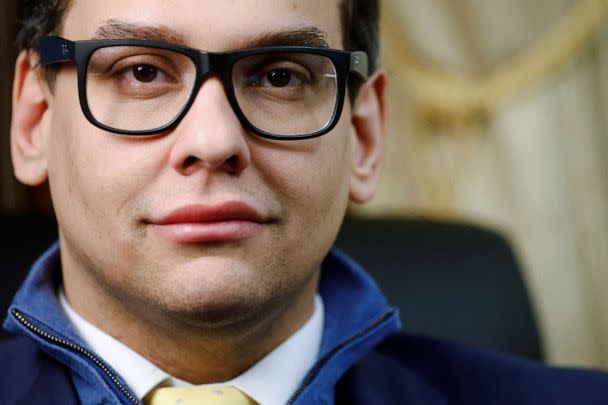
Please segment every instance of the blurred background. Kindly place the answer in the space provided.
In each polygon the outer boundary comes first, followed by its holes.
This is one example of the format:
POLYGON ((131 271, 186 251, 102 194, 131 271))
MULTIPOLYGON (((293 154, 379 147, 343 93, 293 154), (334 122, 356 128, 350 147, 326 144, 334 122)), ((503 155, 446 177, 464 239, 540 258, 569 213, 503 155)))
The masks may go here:
MULTIPOLYGON (((352 217, 393 219, 416 218, 441 223, 467 223, 493 230, 506 238, 514 250, 539 331, 545 360, 554 364, 608 367, 608 159, 604 156, 608 151, 608 0, 384 0, 382 7, 383 60, 390 79, 389 135, 384 178, 377 197, 371 205, 351 207, 352 217)), ((23 188, 13 180, 9 148, 10 94, 20 2, 4 0, 0 10, 0 215, 49 215, 51 211, 47 190, 23 188)))

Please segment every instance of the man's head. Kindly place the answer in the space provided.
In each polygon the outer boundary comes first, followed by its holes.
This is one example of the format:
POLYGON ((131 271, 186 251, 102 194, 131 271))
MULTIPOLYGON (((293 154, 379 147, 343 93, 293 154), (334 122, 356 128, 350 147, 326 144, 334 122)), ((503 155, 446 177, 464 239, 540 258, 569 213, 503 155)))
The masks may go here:
MULTIPOLYGON (((347 103, 336 127, 319 138, 294 141, 277 141, 259 137, 244 128, 228 98, 219 75, 207 76, 195 92, 192 105, 178 125, 161 134, 145 137, 124 136, 92 126, 80 109, 76 70, 73 64, 63 64, 54 74, 52 90, 38 68, 36 53, 22 52, 17 62, 13 104, 12 151, 16 175, 24 183, 35 185, 48 180, 59 226, 64 282, 68 297, 87 314, 103 304, 111 311, 126 310, 157 324, 169 318, 211 327, 275 317, 291 308, 300 313, 309 306, 322 260, 333 242, 349 201, 363 202, 373 197, 382 157, 384 122, 384 74, 375 71, 361 87, 354 103, 347 103)), ((377 52, 377 6, 370 1, 274 0, 217 1, 117 0, 73 0, 68 3, 35 1, 39 16, 27 21, 20 40, 23 47, 35 47, 36 39, 51 32, 73 41, 103 36, 119 27, 128 27, 138 35, 170 31, 174 43, 215 53, 257 46, 260 38, 286 37, 302 30, 321 32, 329 48, 366 50, 374 62, 377 52)))

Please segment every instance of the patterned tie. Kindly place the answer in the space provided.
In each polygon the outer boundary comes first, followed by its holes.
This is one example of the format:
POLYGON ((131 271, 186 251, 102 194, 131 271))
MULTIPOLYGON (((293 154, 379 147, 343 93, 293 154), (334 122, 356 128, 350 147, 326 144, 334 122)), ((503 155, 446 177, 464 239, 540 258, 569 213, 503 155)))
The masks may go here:
POLYGON ((145 405, 257 405, 257 403, 237 388, 232 386, 211 386, 207 387, 168 387, 158 388, 150 392, 144 399, 145 405))

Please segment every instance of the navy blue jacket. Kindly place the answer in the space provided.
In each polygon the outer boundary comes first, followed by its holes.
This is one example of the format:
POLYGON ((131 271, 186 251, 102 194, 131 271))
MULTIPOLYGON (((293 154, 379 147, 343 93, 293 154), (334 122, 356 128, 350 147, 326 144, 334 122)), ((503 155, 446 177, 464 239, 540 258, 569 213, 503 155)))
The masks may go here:
MULTIPOLYGON (((398 312, 389 307, 374 282, 350 259, 338 251, 331 251, 324 263, 319 291, 324 301, 326 319, 322 344, 319 358, 289 404, 401 404, 410 405, 433 404, 467 405, 510 404, 608 404, 608 375, 601 372, 552 368, 503 355, 473 349, 460 345, 398 332, 398 312)), ((3 326, 18 336, 0 343, 0 404, 139 404, 128 387, 115 371, 87 347, 71 327, 61 308, 56 295, 60 275, 58 248, 56 244, 35 264, 10 308, 3 326)))

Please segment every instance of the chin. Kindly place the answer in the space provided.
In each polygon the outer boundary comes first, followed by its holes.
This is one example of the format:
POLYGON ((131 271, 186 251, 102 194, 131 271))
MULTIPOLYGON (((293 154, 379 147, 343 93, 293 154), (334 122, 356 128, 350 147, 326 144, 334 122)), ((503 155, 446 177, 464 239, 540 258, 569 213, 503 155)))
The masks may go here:
POLYGON ((201 259, 199 265, 176 271, 173 275, 170 289, 163 291, 160 297, 161 305, 165 307, 166 312, 187 322, 208 327, 223 327, 247 321, 255 317, 266 308, 273 306, 277 296, 276 284, 263 282, 267 279, 273 279, 259 274, 251 267, 229 260, 212 260, 213 264, 201 259))
POLYGON ((274 300, 253 299, 243 295, 239 296, 226 294, 201 294, 186 301, 172 302, 167 309, 171 317, 179 320, 186 325, 211 331, 234 333, 237 329, 248 330, 251 324, 260 323, 260 317, 267 317, 267 312, 266 308, 271 308, 276 305, 270 303, 274 300))

